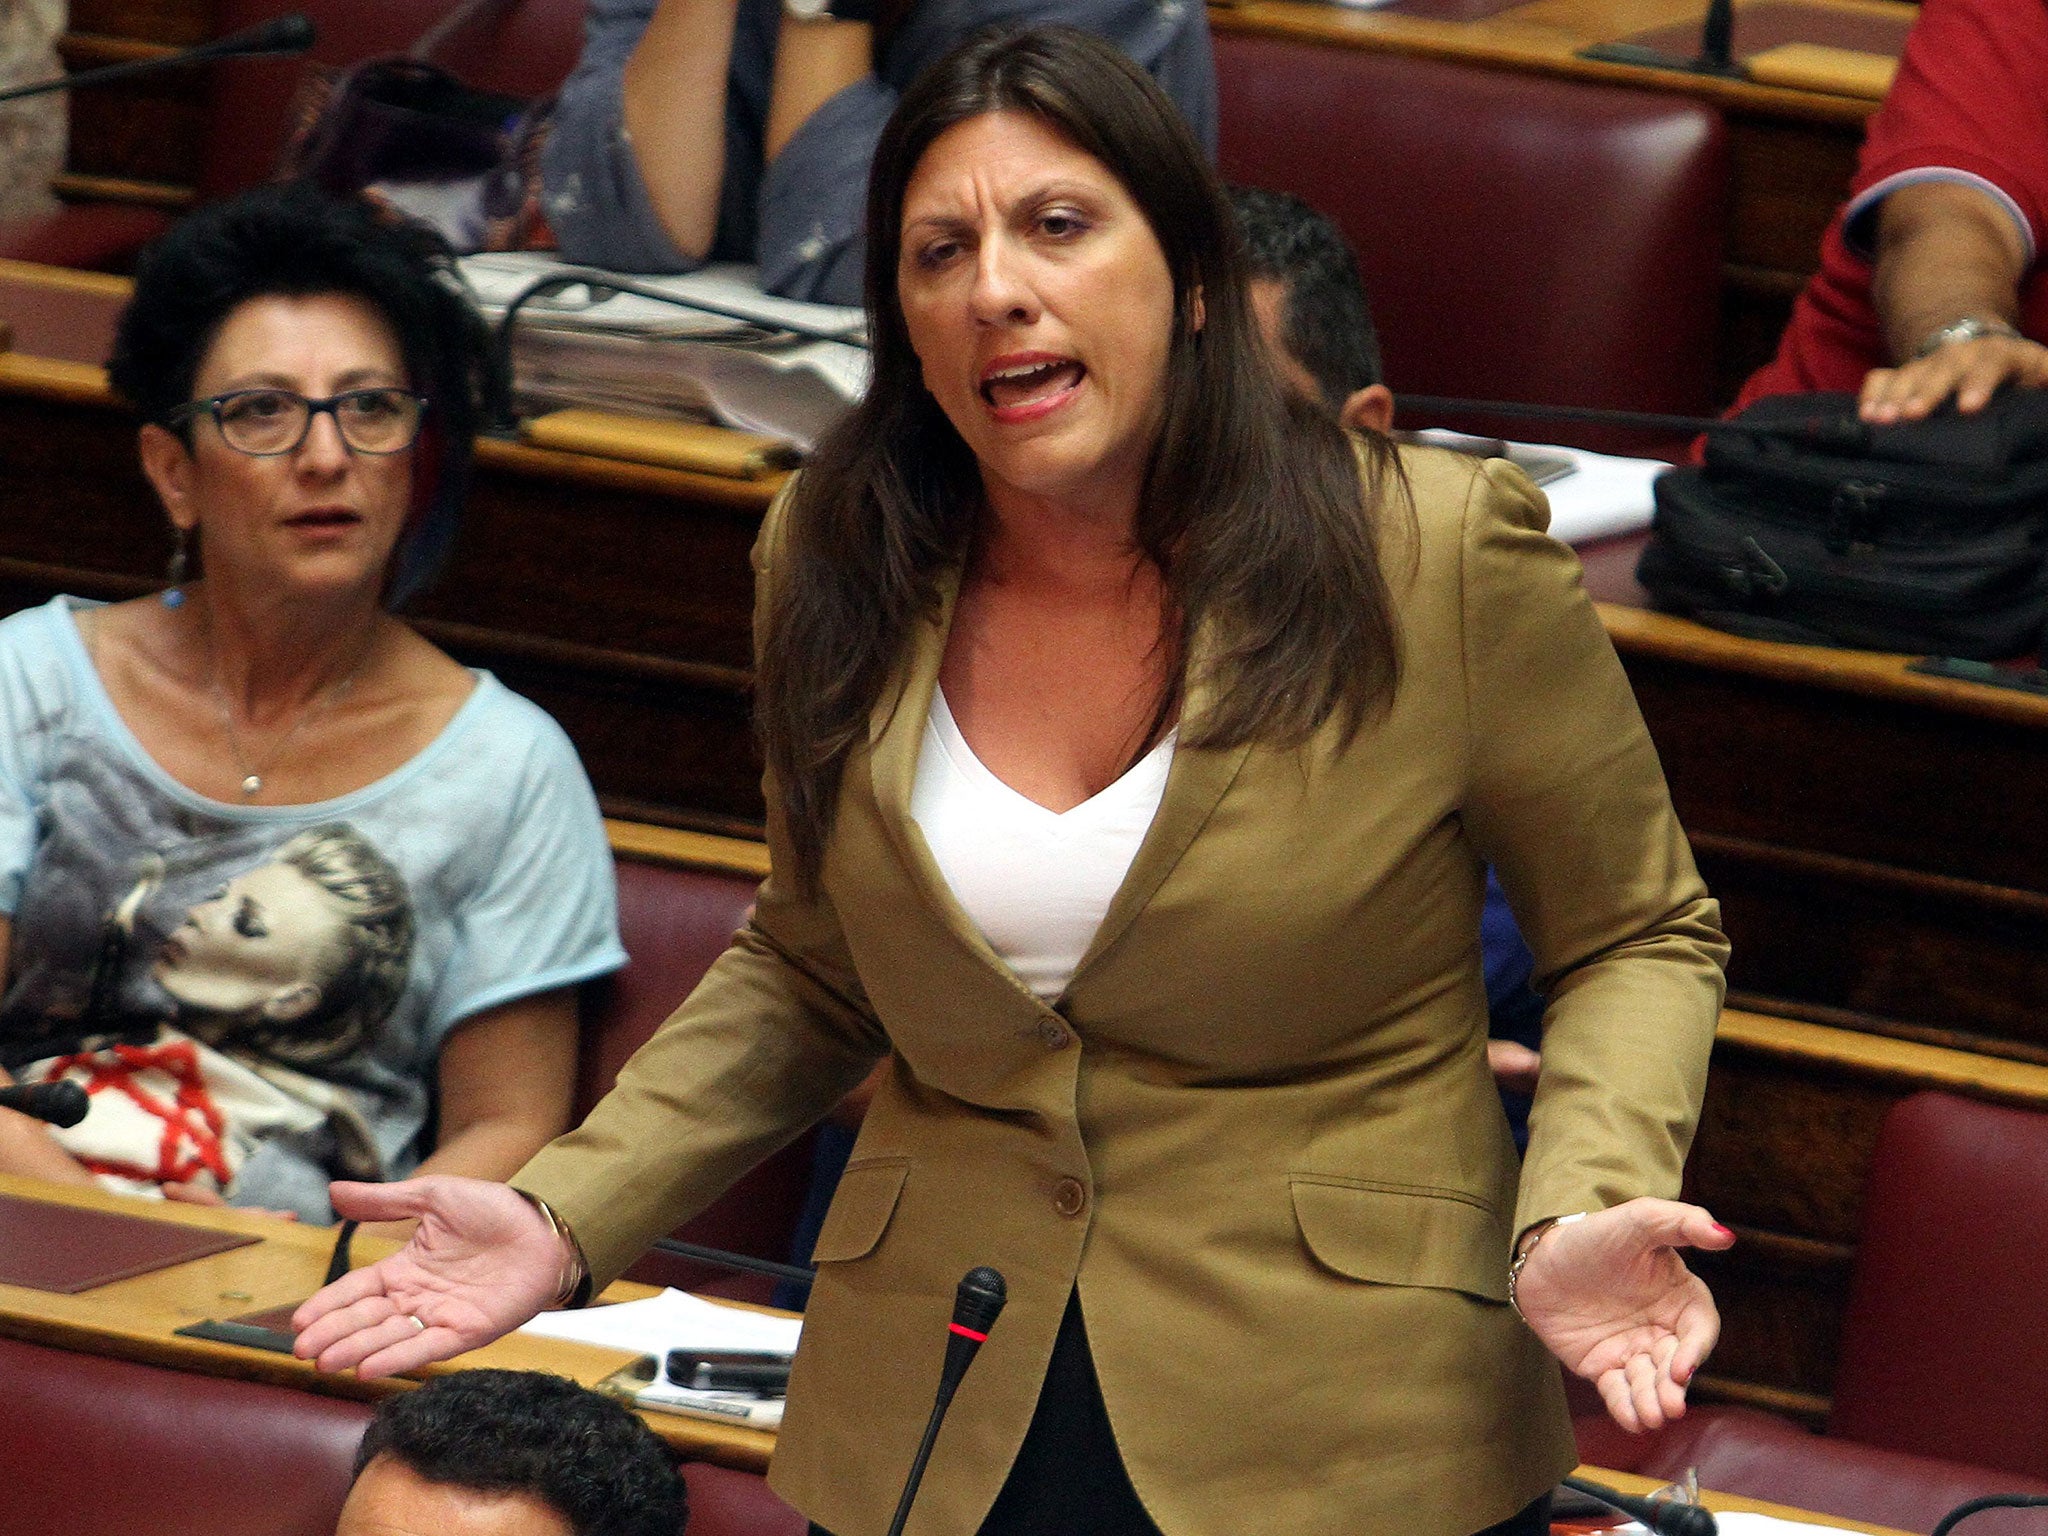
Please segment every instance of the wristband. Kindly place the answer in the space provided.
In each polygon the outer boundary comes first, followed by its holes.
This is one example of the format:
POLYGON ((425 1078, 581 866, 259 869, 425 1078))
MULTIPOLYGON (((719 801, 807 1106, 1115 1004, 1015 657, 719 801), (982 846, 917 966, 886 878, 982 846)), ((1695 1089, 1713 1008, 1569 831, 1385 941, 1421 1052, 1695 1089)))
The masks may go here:
POLYGON ((2020 331, 2002 319, 1965 316, 1930 332, 1918 346, 1914 354, 1916 358, 1925 358, 1950 345, 1991 337, 2019 340, 2024 339, 2020 331))
POLYGON ((1507 1291, 1508 1303, 1517 1316, 1527 1320, 1519 1305, 1518 1294, 1519 1278, 1529 1258, 1542 1238, 1554 1227, 1583 1220, 1588 1213, 1582 1211, 1539 1221, 1528 1229, 1519 1240, 1508 1272, 1507 1291))
POLYGON ((560 1259, 557 1288, 549 1306, 559 1308, 580 1308, 590 1300, 591 1280, 588 1263, 573 1232, 545 1200, 524 1190, 516 1190, 541 1216, 556 1240, 560 1259))

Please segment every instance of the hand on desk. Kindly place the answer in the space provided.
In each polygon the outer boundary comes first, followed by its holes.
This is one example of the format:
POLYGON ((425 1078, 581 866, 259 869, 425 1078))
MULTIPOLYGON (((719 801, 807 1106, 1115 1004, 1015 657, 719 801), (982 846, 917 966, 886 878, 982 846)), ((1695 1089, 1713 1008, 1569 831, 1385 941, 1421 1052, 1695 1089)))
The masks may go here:
POLYGON ((354 1368, 362 1378, 397 1374, 483 1346, 521 1324, 552 1303, 560 1277, 561 1254, 554 1232, 530 1203, 506 1184, 449 1176, 431 1176, 390 1184, 335 1183, 330 1188, 336 1212, 365 1222, 418 1218, 418 1225, 404 1249, 324 1287, 294 1313, 295 1355, 314 1360, 323 1372, 354 1368))
POLYGON ((1729 1248, 1735 1237, 1699 1206, 1642 1197, 1545 1230, 1530 1251, 1515 1289, 1520 1310, 1543 1343, 1574 1373, 1595 1382, 1614 1421, 1631 1432, 1657 1428, 1684 1414, 1686 1386, 1718 1338, 1719 1314, 1708 1288, 1685 1267, 1676 1250, 1683 1245, 1713 1250, 1729 1248))

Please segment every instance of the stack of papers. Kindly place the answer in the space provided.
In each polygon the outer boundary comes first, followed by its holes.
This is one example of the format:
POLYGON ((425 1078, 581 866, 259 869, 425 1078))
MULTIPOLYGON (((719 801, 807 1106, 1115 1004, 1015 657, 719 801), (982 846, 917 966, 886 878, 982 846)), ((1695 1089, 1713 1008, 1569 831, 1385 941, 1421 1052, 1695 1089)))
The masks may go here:
POLYGON ((1402 435, 1418 443, 1468 452, 1483 451, 1489 456, 1502 456, 1529 469, 1550 503, 1550 536, 1570 545, 1639 531, 1649 526, 1655 509, 1653 482, 1673 466, 1661 460, 1614 456, 1566 446, 1498 442, 1440 429, 1425 429, 1402 435), (1473 444, 1490 445, 1475 451, 1473 444))
MULTIPOLYGON (((786 440, 804 453, 865 389, 869 373, 861 310, 779 299, 761 292, 753 267, 717 263, 693 273, 662 276, 620 275, 622 280, 710 308, 698 311, 624 292, 597 298, 584 286, 529 299, 520 309, 513 336, 514 391, 521 407, 529 413, 578 406, 635 415, 709 421, 786 440), (820 340, 786 327, 848 339, 820 340)), ((496 323, 522 291, 539 279, 571 269, 546 252, 516 252, 465 256, 459 266, 485 316, 496 323)))
POLYGON ((741 1393, 699 1391, 666 1382, 661 1367, 671 1349, 696 1352, 749 1351, 794 1355, 803 1320, 715 1303, 670 1288, 644 1300, 571 1311, 546 1311, 523 1325, 519 1332, 625 1350, 652 1358, 652 1372, 635 1381, 632 1397, 636 1404, 764 1428, 776 1427, 781 1421, 784 1400, 741 1393))

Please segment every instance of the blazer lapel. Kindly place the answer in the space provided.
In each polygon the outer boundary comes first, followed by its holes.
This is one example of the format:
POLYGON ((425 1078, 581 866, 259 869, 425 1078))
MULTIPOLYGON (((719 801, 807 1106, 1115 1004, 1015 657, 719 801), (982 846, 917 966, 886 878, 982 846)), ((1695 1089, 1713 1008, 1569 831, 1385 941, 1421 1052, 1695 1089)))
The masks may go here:
POLYGON ((870 715, 870 778, 878 815, 908 879, 930 913, 955 940, 1020 993, 1030 996, 958 903, 910 812, 911 793, 958 591, 958 568, 939 577, 940 608, 920 624, 898 683, 884 691, 870 715))
MULTIPOLYGON (((1163 883, 1204 826, 1242 768, 1251 748, 1249 743, 1225 749, 1192 749, 1176 746, 1160 806, 1091 943, 1077 966, 1068 990, 1106 954, 1163 883)), ((1191 684, 1182 711, 1182 721, 1200 718, 1211 698, 1211 690, 1204 681, 1191 684)))

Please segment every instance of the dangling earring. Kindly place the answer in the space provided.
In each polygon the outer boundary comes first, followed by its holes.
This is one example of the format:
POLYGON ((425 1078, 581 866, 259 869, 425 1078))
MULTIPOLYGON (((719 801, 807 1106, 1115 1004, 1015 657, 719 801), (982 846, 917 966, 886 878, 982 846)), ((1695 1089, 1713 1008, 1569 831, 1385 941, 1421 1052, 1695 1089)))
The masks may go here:
POLYGON ((176 609, 184 604, 187 596, 182 587, 188 571, 190 530, 183 527, 176 527, 174 534, 174 545, 167 569, 167 585, 159 599, 166 608, 176 609))

